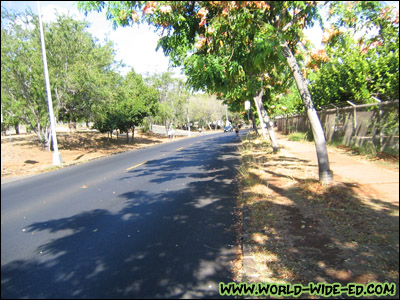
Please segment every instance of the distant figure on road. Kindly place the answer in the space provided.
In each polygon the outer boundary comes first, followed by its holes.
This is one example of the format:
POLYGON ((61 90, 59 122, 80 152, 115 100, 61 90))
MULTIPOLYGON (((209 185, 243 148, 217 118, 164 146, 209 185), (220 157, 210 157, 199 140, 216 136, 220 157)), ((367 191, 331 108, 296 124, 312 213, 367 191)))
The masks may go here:
POLYGON ((239 136, 239 127, 237 124, 235 127, 236 136, 239 136))

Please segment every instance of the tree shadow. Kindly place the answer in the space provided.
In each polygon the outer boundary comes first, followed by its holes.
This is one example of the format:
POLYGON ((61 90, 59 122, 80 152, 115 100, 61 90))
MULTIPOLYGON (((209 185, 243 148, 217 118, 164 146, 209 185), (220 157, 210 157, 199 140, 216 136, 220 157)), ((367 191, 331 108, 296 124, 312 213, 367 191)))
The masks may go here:
POLYGON ((81 133, 79 134, 66 134, 59 136, 60 140, 59 145, 60 150, 73 150, 84 149, 88 151, 96 151, 100 148, 104 150, 109 150, 118 149, 125 146, 130 147, 133 145, 144 145, 157 144, 161 143, 161 141, 150 136, 146 137, 141 136, 135 137, 133 141, 131 141, 131 137, 129 137, 129 141, 126 140, 126 135, 119 135, 117 138, 116 136, 112 139, 105 137, 100 134, 92 133, 81 133))
MULTIPOLYGON (((366 284, 370 282, 386 282, 399 284, 398 274, 399 260, 399 226, 398 207, 381 199, 363 197, 356 185, 341 183, 325 188, 316 180, 307 178, 300 171, 292 174, 287 169, 262 169, 270 178, 261 177, 252 172, 249 183, 253 185, 263 183, 269 190, 269 196, 251 192, 251 185, 247 197, 257 200, 249 204, 245 204, 249 217, 246 236, 246 241, 254 251, 275 258, 270 261, 261 262, 268 267, 269 276, 293 283, 324 282, 332 283, 337 282, 344 284, 352 282, 366 284), (295 183, 290 185, 283 179, 289 177, 295 183)), ((304 165, 303 161, 299 159, 297 164, 304 165)), ((398 288, 395 295, 398 299, 398 288)))
POLYGON ((23 162, 25 163, 23 164, 36 164, 40 162, 33 160, 27 160, 23 162))
POLYGON ((231 263, 236 257, 236 235, 234 229, 235 218, 234 211, 237 193, 236 186, 231 184, 238 164, 236 156, 236 144, 228 142, 211 158, 204 154, 204 145, 192 150, 178 152, 176 156, 153 161, 143 169, 133 170, 117 180, 134 179, 140 176, 147 176, 155 186, 154 190, 133 190, 119 194, 116 200, 120 203, 121 209, 114 212, 104 209, 95 209, 70 216, 33 223, 27 227, 27 234, 49 235, 42 244, 33 246, 31 259, 15 260, 2 265, 2 298, 192 298, 218 298, 218 283, 232 281, 233 276, 231 263), (204 164, 190 161, 196 158, 203 159, 204 164), (227 155, 233 156, 229 161, 225 160, 227 155), (160 179, 167 176, 167 182, 160 179), (181 184, 180 180, 186 180, 185 184, 181 184), (181 171, 186 177, 180 176, 181 171))
MULTIPOLYGON (((236 173, 236 169, 227 166, 233 165, 237 166, 238 160, 236 154, 232 152, 232 144, 236 145, 234 140, 229 143, 220 145, 219 154, 215 157, 204 154, 210 151, 212 142, 205 141, 201 144, 197 144, 196 148, 183 149, 168 157, 156 159, 146 162, 143 168, 134 169, 129 171, 129 175, 120 179, 123 180, 140 177, 148 177, 150 182, 159 184, 180 179, 184 179, 185 184, 192 183, 202 180, 207 180, 209 185, 216 183, 215 189, 219 185, 221 180, 225 179, 227 172, 233 179, 236 173), (192 172, 198 168, 202 168, 203 172, 192 172), (181 171, 186 169, 186 172, 181 171)), ((203 193, 210 195, 209 190, 204 190, 203 193)))

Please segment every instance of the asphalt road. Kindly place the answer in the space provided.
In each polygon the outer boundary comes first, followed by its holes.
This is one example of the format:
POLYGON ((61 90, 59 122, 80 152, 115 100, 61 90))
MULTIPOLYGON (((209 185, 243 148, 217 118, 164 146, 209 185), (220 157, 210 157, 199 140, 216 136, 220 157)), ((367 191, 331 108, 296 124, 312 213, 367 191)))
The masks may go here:
POLYGON ((235 257, 234 205, 237 195, 236 168, 238 164, 237 147, 239 140, 234 133, 219 133, 176 141, 140 150, 124 153, 6 184, 1 185, 1 298, 218 298, 218 282, 232 282, 232 261, 235 257))

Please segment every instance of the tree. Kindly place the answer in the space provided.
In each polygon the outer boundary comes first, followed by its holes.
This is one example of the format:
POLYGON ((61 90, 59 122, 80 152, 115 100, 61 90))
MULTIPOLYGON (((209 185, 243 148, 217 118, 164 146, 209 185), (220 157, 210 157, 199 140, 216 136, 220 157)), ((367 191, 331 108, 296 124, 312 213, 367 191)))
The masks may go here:
POLYGON ((132 142, 134 138, 134 131, 135 127, 142 125, 142 124, 146 117, 153 115, 156 113, 158 107, 157 103, 158 97, 158 91, 151 87, 147 86, 143 80, 141 75, 135 73, 133 69, 126 75, 123 84, 123 95, 117 106, 122 118, 119 128, 123 131, 127 132, 127 140, 130 129, 132 132, 132 142))
POLYGON ((102 101, 104 94, 108 93, 104 90, 109 87, 108 82, 114 74, 115 70, 120 65, 114 61, 114 55, 113 44, 109 42, 102 46, 98 44, 96 39, 91 36, 86 30, 89 27, 87 22, 79 21, 75 20, 68 16, 62 15, 57 15, 57 19, 49 26, 46 39, 48 57, 51 80, 55 104, 58 112, 58 118, 60 121, 72 123, 73 127, 76 121, 90 120, 93 102, 98 101, 102 101))
MULTIPOLYGON (((112 44, 101 46, 85 30, 87 26, 86 22, 76 21, 67 16, 58 16, 57 21, 50 24, 44 24, 45 32, 45 38, 51 89, 54 101, 54 112, 58 119, 66 122, 89 119, 95 103, 105 101, 108 93, 110 78, 115 74, 114 70, 118 65, 114 63, 112 44)), ((29 10, 23 13, 10 13, 6 10, 2 10, 2 73, 2 104, 7 120, 11 123, 11 115, 13 120, 27 124, 37 135, 43 146, 49 148, 49 121, 43 72, 38 24, 38 17, 29 10)))
POLYGON ((46 98, 40 44, 40 38, 38 26, 38 18, 29 9, 23 14, 10 14, 6 9, 2 10, 2 38, 1 69, 2 109, 6 119, 10 122, 23 123, 28 124, 37 135, 43 146, 49 147, 48 143, 49 131, 49 121, 46 98), (35 29, 29 29, 29 24, 35 24, 35 29))
MULTIPOLYGON (((231 75, 240 72, 242 84, 246 83, 245 74, 242 67, 238 70, 238 64, 234 62, 230 66, 230 59, 231 53, 229 50, 224 58, 219 52, 215 54, 207 61, 193 61, 188 60, 185 64, 188 68, 193 67, 201 70, 194 70, 189 77, 188 84, 192 86, 195 90, 207 90, 211 92, 216 92, 224 94, 221 98, 226 99, 231 97, 237 101, 241 101, 244 105, 243 95, 239 97, 238 93, 231 93, 232 88, 237 91, 237 80, 233 79, 228 85, 224 72, 224 66, 230 71, 231 75), (205 65, 212 72, 204 72, 200 69, 205 65)), ((188 24, 197 24, 196 15, 192 21, 174 12, 174 16, 176 15, 182 24, 181 28, 175 28, 179 33, 177 38, 171 41, 180 49, 167 50, 163 45, 165 53, 170 55, 173 62, 177 64, 183 61, 190 47, 193 47, 188 40, 193 38, 184 34, 188 34, 188 24), (176 51, 183 51, 177 55, 176 51)), ((138 20, 138 13, 134 10, 136 6, 139 10, 143 4, 136 2, 124 3, 116 2, 108 3, 107 10, 107 17, 113 19, 116 26, 120 25, 124 26, 129 25, 138 20)), ((87 11, 94 9, 100 11, 106 6, 106 2, 95 2, 78 2, 78 7, 87 11)), ((254 100, 257 106, 261 106, 260 108, 266 121, 267 127, 273 144, 274 150, 278 149, 268 117, 261 101, 257 102, 255 98, 254 100)), ((143 6, 143 13, 153 13, 158 4, 154 2, 149 2, 143 6)), ((171 12, 171 7, 167 5, 163 5, 160 9, 165 13, 171 12)), ((249 97, 254 97, 260 88, 260 84, 257 84, 257 92, 248 90, 247 94, 253 94, 249 97)), ((184 2, 174 5, 178 8, 184 8, 186 4, 184 2)), ((196 44, 200 49, 205 39, 196 44)), ((160 41, 160 46, 164 42, 170 43, 162 38, 160 41)), ((162 25, 168 24, 168 21, 161 21, 162 25)), ((168 108, 164 108, 163 112, 168 112, 168 108)), ((197 55, 193 55, 192 58, 197 58, 197 55)), ((193 3, 193 7, 198 6, 193 3)), ((187 74, 191 71, 187 69, 187 74)), ((242 37, 246 36, 242 33, 242 37)), ((233 42, 232 45, 237 45, 233 42)), ((240 90, 239 93, 244 93, 240 90)), ((189 34, 196 34, 194 32, 189 34)))
POLYGON ((121 123, 121 115, 118 110, 118 104, 121 99, 123 99, 123 91, 122 87, 124 78, 120 74, 114 73, 102 88, 104 89, 103 99, 101 101, 97 101, 93 103, 91 111, 94 124, 93 123, 93 128, 98 129, 102 133, 107 133, 112 138, 113 131, 119 128, 121 123))
POLYGON ((159 105, 154 120, 164 125, 167 133, 170 126, 175 123, 175 125, 185 124, 187 115, 187 103, 189 96, 189 92, 187 89, 185 84, 182 79, 174 78, 172 76, 172 72, 168 71, 160 74, 155 74, 146 78, 147 83, 153 88, 157 90, 159 96, 158 101, 159 105))
POLYGON ((163 35, 158 44, 170 58, 174 65, 183 65, 189 82, 196 88, 204 88, 208 91, 226 93, 228 89, 232 89, 238 81, 252 77, 252 81, 259 82, 256 94, 253 89, 248 91, 259 98, 264 81, 259 77, 270 69, 273 63, 277 69, 282 69, 283 61, 289 67, 295 80, 312 127, 317 152, 320 178, 323 183, 330 183, 333 176, 330 169, 324 133, 305 81, 293 53, 303 36, 302 29, 307 26, 312 26, 319 18, 316 2, 298 2, 232 1, 228 2, 218 1, 124 2, 110 2, 93 1, 78 3, 78 7, 87 11, 94 10, 100 11, 107 6, 107 17, 113 20, 115 26, 127 26, 138 20, 136 9, 143 9, 143 19, 162 31, 163 35))
POLYGON ((190 119, 194 122, 199 122, 200 127, 207 126, 210 130, 213 123, 216 130, 218 123, 223 123, 222 120, 225 115, 225 109, 224 105, 213 96, 206 94, 197 94, 190 97, 188 106, 189 110, 190 119))
POLYGON ((141 76, 132 69, 124 78, 118 74, 111 78, 108 84, 113 87, 107 90, 109 91, 106 101, 96 103, 94 110, 94 127, 103 133, 109 133, 111 137, 114 130, 127 133, 127 141, 129 141, 129 131, 132 131, 132 142, 134 139, 134 129, 142 124, 146 117, 155 115, 158 110, 158 91, 146 84, 141 76))
POLYGON ((371 101, 373 96, 383 100, 391 100, 398 99, 399 93, 399 39, 398 10, 396 15, 393 8, 383 6, 381 2, 361 3, 350 3, 334 3, 330 10, 333 23, 331 27, 324 32, 323 41, 325 45, 327 59, 322 63, 318 56, 309 60, 309 64, 314 68, 314 72, 310 70, 309 79, 311 83, 311 92, 316 103, 323 105, 351 100, 367 103, 371 101))

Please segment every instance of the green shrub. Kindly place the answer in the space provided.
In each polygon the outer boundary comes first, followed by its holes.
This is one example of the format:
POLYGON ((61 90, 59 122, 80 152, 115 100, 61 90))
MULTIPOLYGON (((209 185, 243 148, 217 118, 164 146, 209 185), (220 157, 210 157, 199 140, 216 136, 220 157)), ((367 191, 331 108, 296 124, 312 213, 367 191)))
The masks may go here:
POLYGON ((288 137, 289 140, 292 141, 304 141, 308 140, 307 135, 307 133, 297 132, 290 134, 288 137))
POLYGON ((150 131, 150 123, 146 118, 143 122, 142 127, 141 129, 143 133, 146 133, 150 131))

